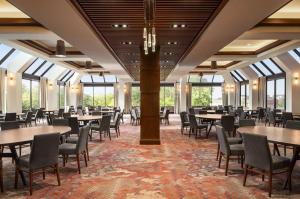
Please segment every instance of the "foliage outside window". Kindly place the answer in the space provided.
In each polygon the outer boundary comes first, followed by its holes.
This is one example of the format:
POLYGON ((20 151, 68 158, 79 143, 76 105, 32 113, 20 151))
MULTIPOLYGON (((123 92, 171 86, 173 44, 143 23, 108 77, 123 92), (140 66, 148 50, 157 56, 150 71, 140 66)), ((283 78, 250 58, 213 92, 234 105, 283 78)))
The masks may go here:
POLYGON ((249 107, 249 84, 247 83, 242 83, 240 87, 240 105, 244 107, 249 107))
POLYGON ((133 107, 140 106, 140 87, 136 86, 133 86, 132 88, 131 95, 131 99, 132 105, 133 107))
POLYGON ((88 87, 90 86, 85 86, 83 92, 83 105, 86 106, 114 106, 114 88, 111 86, 94 86, 88 87))
POLYGON ((38 81, 23 79, 22 82, 22 110, 27 110, 32 109, 30 108, 36 109, 40 108, 40 85, 38 81))
POLYGON ((160 88, 160 106, 174 106, 175 104, 175 89, 173 85, 173 87, 171 86, 163 86, 161 87, 160 88))
POLYGON ((278 109, 285 109, 285 80, 284 78, 281 78, 277 79, 267 80, 267 107, 278 109))
POLYGON ((206 87, 202 86, 200 87, 192 87, 192 91, 191 95, 192 97, 192 106, 209 106, 211 103, 212 98, 211 97, 211 93, 212 87, 206 87))

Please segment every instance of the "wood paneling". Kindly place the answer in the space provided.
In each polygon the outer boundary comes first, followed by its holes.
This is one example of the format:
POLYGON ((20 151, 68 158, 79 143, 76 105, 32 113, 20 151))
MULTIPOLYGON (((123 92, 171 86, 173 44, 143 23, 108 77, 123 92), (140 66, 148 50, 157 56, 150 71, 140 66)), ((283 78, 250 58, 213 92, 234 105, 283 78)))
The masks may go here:
MULTIPOLYGON (((142 33, 144 25, 144 17, 143 0, 72 0, 72 2, 90 24, 94 30, 104 42, 108 48, 117 59, 136 80, 139 80, 139 70, 137 66, 139 66, 139 47, 142 41, 142 33), (112 24, 127 24, 128 28, 113 28, 112 24), (131 41, 131 45, 121 43, 131 41)), ((228 2, 224 0, 156 0, 156 14, 155 25, 157 33, 157 39, 161 48, 160 54, 161 66, 161 78, 164 80, 177 64, 180 58, 185 54, 199 34, 206 26, 222 2, 228 2), (172 26, 174 24, 184 24, 188 27, 174 29, 172 26), (178 45, 168 45, 169 41, 176 41, 178 45), (172 55, 168 54, 171 51, 172 55)))

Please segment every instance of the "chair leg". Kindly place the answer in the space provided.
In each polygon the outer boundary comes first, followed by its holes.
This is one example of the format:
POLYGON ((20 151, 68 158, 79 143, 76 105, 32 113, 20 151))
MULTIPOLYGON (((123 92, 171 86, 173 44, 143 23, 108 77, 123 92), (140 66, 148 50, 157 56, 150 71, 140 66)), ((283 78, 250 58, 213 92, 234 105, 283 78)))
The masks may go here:
POLYGON ((269 174, 269 197, 271 197, 272 191, 272 171, 270 171, 269 174))
POLYGON ((228 173, 229 159, 229 155, 227 155, 226 158, 226 166, 225 171, 225 175, 226 177, 228 173))
POLYGON ((263 173, 262 177, 262 181, 264 181, 264 177, 265 175, 263 173))
POLYGON ((61 184, 60 181, 60 178, 58 165, 57 163, 55 166, 55 171, 57 178, 58 186, 62 185, 61 184))
POLYGON ((220 153, 220 146, 218 141, 217 150, 217 155, 216 160, 218 160, 220 153))
POLYGON ((15 169, 15 186, 14 184, 15 188, 16 190, 18 187, 18 180, 19 170, 16 164, 15 169))
POLYGON ((43 178, 45 181, 45 169, 43 167, 43 178))
POLYGON ((89 156, 88 143, 87 142, 86 148, 87 158, 88 162, 90 160, 89 157, 89 156))
POLYGON ((219 156, 219 161, 218 168, 220 168, 222 157, 222 153, 220 153, 219 156))
POLYGON ((29 191, 31 196, 32 194, 32 179, 33 181, 32 176, 32 171, 29 171, 29 191))
POLYGON ((66 160, 64 159, 66 158, 65 155, 61 155, 63 156, 63 167, 65 167, 66 160))
POLYGON ((79 174, 81 174, 80 165, 80 159, 79 154, 76 154, 77 163, 78 169, 79 174))
POLYGON ((87 158, 86 151, 83 152, 85 163, 86 168, 87 166, 87 158))
POLYGON ((108 130, 107 133, 109 136, 109 137, 111 141, 111 137, 110 130, 108 130))
POLYGON ((244 175, 243 186, 245 186, 248 173, 248 165, 245 165, 244 170, 244 175))

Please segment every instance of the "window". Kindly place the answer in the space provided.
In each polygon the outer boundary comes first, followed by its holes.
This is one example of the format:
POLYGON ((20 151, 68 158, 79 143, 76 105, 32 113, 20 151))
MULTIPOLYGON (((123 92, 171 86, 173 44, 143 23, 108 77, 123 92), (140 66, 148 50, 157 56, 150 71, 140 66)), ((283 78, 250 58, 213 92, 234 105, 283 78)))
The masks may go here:
POLYGON ((174 106, 175 104, 175 87, 173 86, 161 86, 160 89, 160 106, 174 106))
POLYGON ((212 101, 211 105, 214 106, 222 105, 223 104, 222 95, 222 87, 217 86, 213 86, 215 87, 212 87, 212 101))
POLYGON ((267 107, 271 108, 275 108, 275 100, 273 99, 275 99, 274 95, 275 97, 274 91, 275 93, 275 84, 274 80, 271 80, 267 81, 267 107))
POLYGON ((266 59, 262 61, 274 74, 278 74, 283 72, 275 62, 271 59, 266 59))
POLYGON ((22 82, 22 108, 23 110, 27 110, 32 109, 30 108, 36 109, 40 108, 40 86, 38 81, 23 79, 22 82))
POLYGON ((256 64, 249 65, 250 67, 259 77, 264 76, 270 76, 272 75, 284 73, 284 72, 276 62, 271 58, 258 62, 254 63, 256 64))
POLYGON ((277 79, 276 82, 276 108, 279 109, 285 109, 285 79, 277 79))
POLYGON ((258 62, 254 64, 264 75, 265 76, 269 76, 273 74, 260 62, 258 62))
POLYGON ((240 88, 240 105, 244 107, 249 107, 249 83, 241 83, 240 88))
POLYGON ((250 67, 258 76, 258 77, 262 77, 264 75, 256 68, 257 67, 251 64, 250 67))
POLYGON ((60 108, 64 108, 65 106, 65 86, 63 85, 59 85, 59 106, 60 108))
POLYGON ((211 103, 211 87, 199 86, 197 87, 192 87, 192 91, 191 95, 192 101, 192 106, 209 106, 211 103))
POLYGON ((112 86, 84 86, 83 95, 83 105, 86 106, 114 106, 114 87, 112 86))
POLYGON ((300 64, 300 52, 299 51, 300 49, 299 48, 295 49, 287 52, 300 64))
POLYGON ((132 86, 131 99, 132 105, 133 107, 140 106, 140 87, 138 86, 132 86))

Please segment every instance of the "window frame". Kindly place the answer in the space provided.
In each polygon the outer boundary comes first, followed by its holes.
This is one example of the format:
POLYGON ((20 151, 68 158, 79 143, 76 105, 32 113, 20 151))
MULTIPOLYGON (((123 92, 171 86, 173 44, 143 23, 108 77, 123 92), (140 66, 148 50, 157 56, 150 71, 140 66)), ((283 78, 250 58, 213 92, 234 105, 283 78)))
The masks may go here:
MULTIPOLYGON (((24 80, 22 79, 27 80, 30 82, 29 87, 29 101, 30 107, 28 108, 32 110, 33 106, 32 108, 32 100, 33 102, 32 97, 32 81, 38 82, 39 84, 39 91, 40 89, 40 83, 37 79, 27 78, 26 77, 21 79, 24 80)), ((39 107, 41 106, 40 95, 40 91, 39 93, 39 98, 38 96, 39 102, 39 107)), ((23 103, 23 98, 22 100, 22 105, 23 103)))
POLYGON ((284 79, 285 86, 284 87, 284 110, 286 110, 286 74, 285 72, 278 74, 276 74, 271 76, 267 76, 266 79, 265 90, 266 88, 265 97, 266 95, 265 99, 266 97, 265 105, 267 109, 267 82, 270 81, 274 81, 274 104, 273 108, 276 109, 277 109, 277 105, 276 100, 277 94, 276 89, 277 91, 277 85, 276 80, 280 79, 284 79))
MULTIPOLYGON (((92 99, 92 105, 90 105, 94 107, 95 105, 95 99, 94 101, 95 93, 94 88, 97 87, 104 87, 104 99, 105 105, 103 106, 110 106, 107 103, 107 96, 106 87, 113 87, 114 90, 114 84, 112 83, 85 83, 84 82, 83 87, 92 87, 93 92, 92 99)), ((114 102, 113 106, 115 106, 115 99, 114 102)))
MULTIPOLYGON (((222 87, 223 85, 223 83, 217 83, 211 82, 213 83, 191 83, 192 88, 195 87, 209 87, 210 89, 210 105, 208 106, 212 106, 213 100, 213 87, 222 87)), ((192 103, 192 95, 193 95, 191 92, 191 99, 190 97, 191 102, 191 106, 196 107, 199 105, 193 106, 192 103)), ((201 106, 200 104, 199 106, 201 106)))
POLYGON ((248 92, 247 94, 247 85, 249 88, 249 80, 245 80, 245 81, 240 82, 240 87, 239 98, 239 102, 240 106, 247 107, 247 96, 250 96, 248 92), (244 86, 245 96, 245 104, 242 104, 242 91, 241 93, 242 89, 242 86, 244 86))

